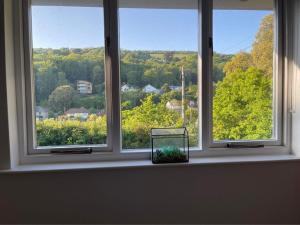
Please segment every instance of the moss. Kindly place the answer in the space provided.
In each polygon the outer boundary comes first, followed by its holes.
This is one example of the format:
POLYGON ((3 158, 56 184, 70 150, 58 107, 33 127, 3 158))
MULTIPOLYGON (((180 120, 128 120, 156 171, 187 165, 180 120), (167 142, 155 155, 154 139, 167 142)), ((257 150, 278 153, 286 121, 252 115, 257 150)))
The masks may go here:
POLYGON ((162 150, 158 149, 156 150, 153 156, 153 162, 156 163, 170 163, 183 162, 187 162, 187 156, 185 152, 181 151, 178 147, 172 146, 166 146, 161 149, 162 150))

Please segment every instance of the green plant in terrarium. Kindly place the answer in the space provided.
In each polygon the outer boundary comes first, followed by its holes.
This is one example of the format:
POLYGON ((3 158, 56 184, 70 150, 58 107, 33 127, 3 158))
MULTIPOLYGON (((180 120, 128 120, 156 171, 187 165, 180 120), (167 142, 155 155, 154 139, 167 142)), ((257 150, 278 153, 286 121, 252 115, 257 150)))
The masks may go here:
POLYGON ((157 149, 154 156, 154 161, 157 163, 161 163, 178 162, 183 162, 187 161, 186 153, 180 150, 178 147, 174 146, 166 146, 159 149, 157 149))

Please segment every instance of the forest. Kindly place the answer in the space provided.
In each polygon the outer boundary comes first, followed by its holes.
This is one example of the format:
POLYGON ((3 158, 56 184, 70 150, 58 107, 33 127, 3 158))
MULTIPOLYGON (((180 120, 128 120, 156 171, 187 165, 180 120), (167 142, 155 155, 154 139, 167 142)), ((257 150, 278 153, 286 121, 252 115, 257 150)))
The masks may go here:
MULTIPOLYGON (((49 114, 48 118, 36 121, 37 142, 38 146, 81 144, 105 144, 107 133, 105 108, 106 110, 105 97, 104 55, 104 48, 95 48, 73 49, 63 48, 61 49, 34 49, 33 54, 35 85, 36 106, 46 108, 49 114), (83 107, 89 111, 88 119, 70 118, 65 115, 69 109, 83 107), (80 94, 77 89, 77 80, 89 81, 92 85, 92 94, 80 94)), ((129 89, 121 92, 122 122, 122 142, 123 148, 145 148, 150 147, 149 138, 149 132, 152 127, 180 127, 184 125, 188 128, 191 140, 191 146, 196 146, 198 142, 198 77, 197 73, 198 59, 197 52, 169 51, 131 51, 120 49, 120 66, 121 86, 126 85, 129 89), (184 72, 185 90, 185 100, 184 104, 185 114, 184 119, 179 110, 171 109, 168 104, 178 108, 182 107, 181 102, 181 83, 182 67, 184 72), (149 84, 158 92, 148 92, 142 89, 149 84)), ((268 15, 262 21, 250 52, 240 52, 234 55, 227 55, 214 52, 213 61, 213 81, 214 86, 213 109, 213 134, 214 140, 245 140, 268 139, 272 137, 272 97, 273 51, 273 15, 268 15)))

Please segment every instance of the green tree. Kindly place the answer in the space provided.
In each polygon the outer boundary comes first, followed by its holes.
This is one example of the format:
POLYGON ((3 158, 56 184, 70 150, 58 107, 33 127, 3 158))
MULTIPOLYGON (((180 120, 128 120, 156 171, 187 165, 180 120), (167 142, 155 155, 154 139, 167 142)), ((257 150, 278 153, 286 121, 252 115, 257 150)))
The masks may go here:
POLYGON ((232 57, 232 59, 226 63, 223 69, 223 70, 225 74, 229 74, 233 72, 238 70, 245 71, 250 67, 253 66, 252 55, 246 52, 241 52, 232 57))
POLYGON ((224 74, 223 69, 227 62, 231 60, 232 56, 233 55, 227 55, 221 54, 214 52, 213 57, 213 78, 212 76, 213 82, 217 83, 219 81, 223 80, 224 76, 224 74))
POLYGON ((253 46, 251 53, 253 60, 254 66, 259 69, 265 72, 267 76, 272 77, 273 71, 273 62, 274 38, 274 34, 273 30, 274 30, 273 14, 272 14, 265 16, 262 21, 254 43, 253 46))
POLYGON ((266 77, 262 71, 252 67, 245 71, 238 70, 229 74, 227 74, 223 81, 218 83, 216 86, 216 92, 213 101, 214 110, 213 111, 213 135, 215 140, 245 140, 268 139, 272 137, 272 83, 270 78, 266 77))
POLYGON ((166 82, 161 88, 161 91, 162 89, 163 93, 167 93, 167 92, 171 91, 171 90, 168 84, 166 82))
POLYGON ((122 102, 125 104, 122 104, 122 109, 131 109, 142 104, 141 100, 145 98, 145 96, 146 96, 144 92, 140 90, 130 90, 132 91, 127 91, 122 93, 122 102))
POLYGON ((51 94, 49 97, 48 103, 51 111, 57 113, 63 113, 68 109, 69 109, 73 100, 75 95, 75 91, 74 90, 71 86, 67 85, 63 85, 65 86, 60 86, 55 89, 51 94))
POLYGON ((172 111, 168 110, 165 106, 166 102, 162 101, 156 105, 154 102, 154 96, 149 94, 143 101, 141 105, 131 110, 126 110, 122 111, 122 118, 123 140, 123 146, 126 148, 146 148, 150 147, 149 134, 151 128, 156 127, 178 127, 182 125, 182 120, 179 113, 172 111))

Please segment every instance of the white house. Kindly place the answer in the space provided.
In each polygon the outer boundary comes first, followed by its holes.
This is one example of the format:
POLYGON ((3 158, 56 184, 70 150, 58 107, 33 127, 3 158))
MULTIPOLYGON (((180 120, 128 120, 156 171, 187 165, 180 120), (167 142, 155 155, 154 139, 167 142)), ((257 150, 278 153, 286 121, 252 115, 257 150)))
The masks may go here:
POLYGON ((80 94, 92 94, 92 83, 87 81, 79 80, 77 82, 77 89, 80 94))
POLYGON ((48 118, 48 109, 40 106, 36 106, 36 112, 35 110, 36 115, 36 119, 39 120, 43 120, 48 118))
POLYGON ((76 119, 76 118, 78 119, 85 120, 87 119, 89 115, 89 111, 86 108, 82 107, 80 108, 72 108, 66 111, 65 114, 65 115, 71 119, 76 119))
POLYGON ((167 109, 179 112, 181 112, 182 108, 181 101, 174 99, 170 101, 169 101, 166 103, 166 107, 167 109))
POLYGON ((157 94, 161 93, 159 92, 161 91, 151 85, 150 84, 146 85, 143 89, 143 92, 148 93, 152 93, 157 94))
POLYGON ((121 88, 121 92, 125 92, 132 91, 138 90, 137 89, 127 84, 124 84, 121 88))

